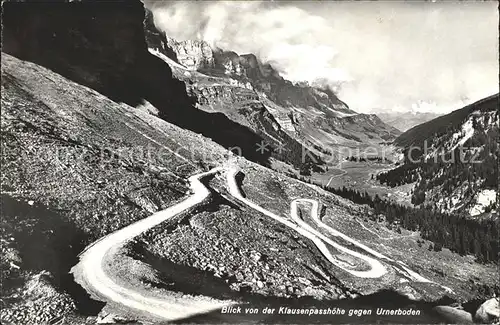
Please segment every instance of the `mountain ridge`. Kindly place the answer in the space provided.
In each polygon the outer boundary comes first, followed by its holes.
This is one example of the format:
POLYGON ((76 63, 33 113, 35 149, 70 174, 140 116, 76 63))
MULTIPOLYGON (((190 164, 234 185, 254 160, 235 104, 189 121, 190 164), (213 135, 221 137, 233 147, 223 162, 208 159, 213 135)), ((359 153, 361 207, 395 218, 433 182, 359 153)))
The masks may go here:
MULTIPOLYGON (((221 49, 214 49, 210 52, 208 43, 200 40, 176 41, 163 32, 157 30, 154 24, 153 14, 149 10, 145 18, 145 32, 150 51, 165 59, 176 73, 177 77, 185 82, 187 88, 198 95, 202 92, 201 101, 209 105, 208 110, 215 110, 203 96, 209 92, 213 99, 220 98, 218 94, 225 94, 221 97, 234 97, 233 101, 227 104, 238 106, 238 102, 247 100, 246 95, 240 99, 232 94, 245 92, 258 105, 264 107, 273 117, 282 130, 307 147, 329 152, 336 151, 331 148, 339 145, 356 146, 372 143, 377 144, 392 141, 401 131, 388 125, 374 114, 359 114, 351 109, 335 95, 333 91, 327 87, 316 87, 304 82, 292 82, 285 79, 269 64, 262 64, 253 53, 240 55, 233 51, 225 51, 221 49)), ((232 114, 229 109, 223 109, 224 114, 232 114)))
MULTIPOLYGON (((188 93, 184 83, 173 77, 171 68, 159 58, 149 53, 144 28, 144 20, 147 13, 141 1, 129 2, 107 2, 103 4, 93 1, 68 4, 63 2, 45 3, 32 2, 29 6, 16 2, 8 2, 4 4, 3 37, 3 51, 19 58, 37 63, 65 76, 72 80, 92 88, 119 102, 123 102, 133 106, 140 105, 145 100, 158 108, 160 117, 179 126, 204 135, 214 140, 227 148, 240 148, 243 156, 269 166, 271 154, 277 155, 271 150, 259 152, 255 150, 255 145, 267 140, 247 127, 233 121, 220 112, 206 111, 195 108, 197 98, 188 93), (21 31, 16 27, 21 22, 26 27, 21 31), (104 29, 109 33, 98 32, 104 29)), ((302 147, 290 140, 293 144, 288 158, 283 158, 299 167, 302 147)))
MULTIPOLYGON (((388 300, 390 308, 421 310, 421 318, 372 315, 363 322, 438 322, 433 306, 498 295, 495 265, 477 263, 472 255, 461 256, 445 248, 440 251, 427 249, 433 244, 414 229, 401 229, 384 221, 401 210, 385 211, 386 205, 372 206, 335 194, 267 167, 272 163, 292 164, 315 136, 355 145, 386 141, 376 116, 361 114, 327 119, 328 104, 314 98, 323 96, 305 84, 285 85, 282 100, 295 86, 306 89, 297 101, 313 100, 319 108, 291 106, 254 89, 252 84, 236 77, 207 75, 187 68, 148 47, 143 36, 143 10, 136 4, 84 1, 80 3, 29 2, 14 5, 3 3, 5 49, 16 56, 2 52, 2 156, 2 199, 0 276, 2 281, 0 320, 10 324, 151 322, 150 315, 142 315, 130 305, 118 306, 95 301, 96 292, 84 290, 68 272, 77 262, 79 254, 102 237, 177 205, 192 194, 189 178, 214 167, 231 165, 227 173, 203 179, 211 197, 188 213, 178 215, 112 250, 101 265, 117 284, 132 289, 132 293, 191 299, 206 295, 215 298, 234 298, 250 307, 331 307, 332 302, 344 310, 364 310, 388 300), (378 259, 388 271, 380 280, 358 277, 345 270, 366 272, 368 265, 348 252, 362 249, 372 258, 389 257, 378 259), (327 246, 296 231, 297 222, 307 226, 317 235, 336 245, 327 246), (275 151, 259 153, 254 146, 259 141, 269 142, 275 151), (277 143, 299 150, 291 156, 279 155, 277 143), (330 251, 339 267, 331 264, 321 252, 330 251), (433 283, 406 276, 412 270, 433 283), (245 150, 243 158, 233 153, 235 145, 245 150)), ((308 324, 312 321, 331 323, 333 319, 304 315, 256 315, 257 320, 241 314, 238 322, 298 322, 308 324)), ((233 316, 217 312, 183 321, 235 323, 233 316)), ((346 315, 333 320, 352 323, 353 317, 346 315)), ((470 238, 480 242, 483 230, 470 238)), ((299 166, 304 173, 312 166, 299 166)))
POLYGON ((482 216, 495 218, 496 208, 496 198, 498 190, 498 140, 499 118, 498 114, 499 100, 499 93, 480 100, 465 107, 415 127, 400 135, 393 143, 403 148, 404 156, 403 165, 387 172, 381 173, 377 177, 381 182, 393 186, 416 182, 411 201, 416 205, 430 205, 442 211, 456 212, 472 217, 482 216))

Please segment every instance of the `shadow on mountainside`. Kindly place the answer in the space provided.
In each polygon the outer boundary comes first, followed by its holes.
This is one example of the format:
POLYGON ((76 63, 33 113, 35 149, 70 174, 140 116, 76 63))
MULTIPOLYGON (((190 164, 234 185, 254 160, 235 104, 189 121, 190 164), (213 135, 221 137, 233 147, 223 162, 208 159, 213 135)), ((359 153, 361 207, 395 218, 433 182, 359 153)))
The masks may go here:
POLYGON ((393 291, 386 290, 353 299, 335 300, 317 300, 311 297, 299 297, 289 298, 267 297, 254 293, 239 294, 239 298, 247 303, 240 305, 242 313, 222 313, 222 309, 181 320, 173 323, 203 324, 208 323, 235 323, 258 324, 330 324, 334 323, 351 324, 373 324, 377 323, 386 324, 432 324, 443 323, 447 320, 432 309, 436 306, 448 304, 452 302, 448 297, 434 302, 414 301, 393 291), (295 309, 309 309, 313 308, 322 309, 343 309, 346 313, 326 315, 288 314, 279 312, 281 307, 295 309), (378 307, 387 310, 412 310, 419 313, 419 315, 408 316, 388 315, 377 315, 378 307), (358 316, 354 314, 349 315, 350 310, 356 311, 371 310, 371 315, 358 316), (246 308, 250 309, 259 308, 256 314, 245 313, 246 308), (274 309, 274 313, 268 314, 262 312, 265 308, 274 309))
POLYGON ((199 110, 194 106, 195 99, 188 96, 184 83, 174 78, 169 65, 148 52, 144 36, 143 22, 145 13, 141 1, 126 2, 96 1, 74 3, 29 1, 24 3, 8 2, 3 3, 3 51, 23 60, 27 60, 46 67, 76 82, 94 89, 115 101, 135 106, 146 100, 156 107, 160 112, 160 117, 178 126, 206 136, 227 148, 239 147, 245 158, 267 166, 269 162, 270 152, 256 152, 255 147, 264 139, 247 128, 230 120, 223 113, 209 113, 199 110))
MULTIPOLYGON (((7 195, 1 194, 1 203, 2 217, 1 223, 2 233, 9 233, 14 239, 14 248, 18 253, 21 260, 20 267, 23 271, 37 272, 48 271, 52 275, 51 284, 61 292, 68 293, 73 299, 79 312, 84 315, 96 315, 105 304, 91 299, 87 293, 81 286, 74 282, 73 275, 69 273, 70 268, 78 262, 78 254, 84 249, 87 238, 83 231, 79 230, 73 223, 57 213, 42 206, 32 205, 17 200, 7 195)), ((5 277, 7 270, 2 260, 2 288, 5 294, 12 288, 16 287, 22 274, 9 274, 5 277)))
MULTIPOLYGON (((426 324, 442 323, 445 319, 433 310, 435 306, 452 304, 456 301, 446 296, 436 301, 415 301, 392 290, 382 290, 370 295, 360 296, 353 299, 329 300, 319 300, 311 296, 301 296, 283 297, 269 296, 252 290, 251 286, 240 286, 240 292, 231 287, 231 283, 238 281, 234 275, 222 277, 216 276, 212 270, 205 270, 186 264, 174 262, 163 256, 159 256, 149 250, 146 242, 136 241, 126 246, 126 255, 151 266, 156 272, 156 280, 149 284, 155 287, 196 296, 202 295, 224 300, 240 301, 241 313, 223 313, 221 309, 180 320, 173 323, 207 324, 219 323, 274 324, 351 323, 378 323, 413 324, 417 323, 426 324), (321 309, 333 309, 338 308, 346 310, 344 315, 290 315, 277 313, 280 307, 284 307, 304 309, 316 308, 321 309), (420 314, 415 316, 401 315, 377 315, 377 308, 382 308, 386 310, 405 310, 412 309, 420 314), (371 310, 371 315, 359 316, 349 314, 349 310, 371 310), (258 308, 260 311, 254 314, 244 313, 245 308, 258 308), (266 314, 261 311, 266 308, 275 309, 274 314, 266 314)), ((211 190, 212 194, 210 201, 196 209, 199 211, 183 214, 176 223, 190 224, 188 220, 201 211, 207 212, 220 210, 221 205, 233 205, 218 193, 211 190)), ((237 173, 238 182, 242 182, 245 174, 237 173)), ((166 231, 166 227, 162 225, 162 231, 166 231)))

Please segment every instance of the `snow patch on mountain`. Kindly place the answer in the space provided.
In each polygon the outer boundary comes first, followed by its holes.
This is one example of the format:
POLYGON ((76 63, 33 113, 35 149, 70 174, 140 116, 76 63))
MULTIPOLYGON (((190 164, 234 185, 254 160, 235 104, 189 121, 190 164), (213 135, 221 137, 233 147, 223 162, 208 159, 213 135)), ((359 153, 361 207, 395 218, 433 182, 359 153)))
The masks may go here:
POLYGON ((474 135, 473 118, 474 117, 470 117, 462 126, 461 131, 457 132, 453 134, 452 139, 453 143, 455 143, 450 150, 453 150, 459 146, 463 145, 466 141, 474 135), (456 143, 454 142, 457 141, 456 143))
POLYGON ((469 211, 469 212, 471 216, 475 216, 480 214, 484 212, 486 207, 495 202, 497 195, 497 194, 496 190, 486 189, 478 193, 476 197, 476 203, 469 211))

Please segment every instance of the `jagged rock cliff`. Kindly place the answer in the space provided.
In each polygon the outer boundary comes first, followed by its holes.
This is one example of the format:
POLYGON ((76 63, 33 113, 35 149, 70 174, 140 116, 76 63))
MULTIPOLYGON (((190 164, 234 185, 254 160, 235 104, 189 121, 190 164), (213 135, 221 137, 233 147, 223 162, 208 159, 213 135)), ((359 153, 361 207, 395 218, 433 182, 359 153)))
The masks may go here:
POLYGON ((358 114, 352 110, 327 87, 316 87, 304 82, 293 83, 283 78, 271 65, 260 62, 254 54, 240 55, 232 51, 225 51, 221 49, 211 49, 207 43, 199 40, 178 42, 156 29, 152 13, 148 11, 145 21, 146 38, 150 51, 161 57, 170 64, 177 78, 184 81, 189 92, 197 96, 200 108, 208 111, 219 110, 237 122, 252 127, 244 117, 238 117, 237 111, 246 103, 251 102, 253 106, 263 108, 271 114, 271 122, 297 140, 312 147, 318 146, 326 148, 334 144, 356 145, 362 143, 379 143, 392 140, 401 133, 396 129, 387 125, 374 115, 358 114))
MULTIPOLYGON (((260 63, 254 55, 239 55, 233 52, 209 51, 208 44, 201 42, 176 42, 154 28, 150 13, 144 10, 141 2, 110 2, 100 3, 91 1, 76 3, 34 2, 28 6, 9 2, 4 4, 3 51, 25 60, 33 61, 77 82, 90 87, 117 101, 135 106, 146 100, 157 108, 161 117, 182 127, 204 135, 213 139, 227 148, 239 147, 246 158, 268 165, 271 155, 299 167, 302 162, 302 145, 319 136, 310 134, 311 128, 321 127, 324 132, 331 134, 335 132, 333 121, 354 113, 329 90, 323 90, 305 85, 295 85, 285 80, 269 65, 260 63), (180 69, 168 66, 165 61, 150 53, 152 48, 181 66, 181 78, 174 78, 172 70, 180 69), (264 141, 270 145, 268 152, 255 151, 256 145, 264 141), (288 142, 286 147, 289 152, 278 154, 276 148, 281 147, 288 142)), ((338 134, 349 134, 349 130, 343 130, 338 134)))
POLYGON ((145 8, 144 23, 144 32, 145 40, 149 48, 159 52, 190 70, 198 70, 207 67, 213 67, 215 63, 213 53, 208 43, 196 40, 192 40, 178 41, 161 32, 156 29, 152 12, 145 8))
POLYGON ((213 55, 212 50, 208 44, 204 42, 194 40, 178 41, 167 37, 167 44, 176 54, 178 62, 186 67, 191 70, 198 70, 202 68, 209 68, 214 66, 214 59, 213 55))
MULTIPOLYGON (((21 59, 31 61, 46 67, 72 80, 96 90, 113 100, 135 106, 146 100, 158 109, 160 117, 181 127, 205 135, 227 148, 239 147, 246 158, 267 165, 272 151, 260 152, 255 151, 255 145, 265 139, 253 129, 231 120, 227 116, 216 111, 202 110, 196 108, 197 97, 187 94, 185 83, 173 77, 172 70, 165 62, 148 51, 148 44, 152 44, 161 48, 162 53, 177 60, 177 54, 167 45, 167 38, 157 38, 153 29, 144 28, 145 11, 142 2, 101 2, 88 1, 69 4, 60 2, 34 2, 28 5, 24 3, 8 2, 3 4, 4 15, 3 26, 3 51, 21 59)), ((183 46, 193 43, 185 42, 183 46)))
MULTIPOLYGON (((286 162, 298 168, 304 163, 302 157, 304 149, 303 144, 291 135, 290 121, 283 122, 268 110, 261 100, 263 95, 256 88, 268 88, 272 94, 270 83, 266 78, 273 77, 270 73, 270 65, 266 71, 266 66, 260 65, 254 55, 239 56, 233 52, 213 51, 205 41, 176 41, 156 29, 151 11, 147 10, 144 21, 145 37, 150 52, 168 63, 178 79, 184 81, 188 93, 197 99, 196 108, 209 113, 220 112, 234 122, 251 130, 263 139, 246 144, 255 152, 259 144, 265 143, 268 154, 275 158, 286 162)), ((315 161, 321 165, 321 159, 316 156, 315 161)), ((271 72, 281 79, 276 72, 271 72)))
POLYGON ((177 41, 156 29, 152 13, 148 10, 144 22, 146 38, 149 48, 159 52, 167 57, 191 70, 196 70, 210 76, 221 77, 229 77, 244 83, 250 83, 255 90, 262 93, 280 105, 306 107, 310 106, 322 110, 329 109, 331 115, 338 111, 342 116, 356 113, 348 108, 346 104, 339 100, 333 92, 327 88, 323 89, 300 83, 295 84, 281 77, 279 73, 269 64, 261 63, 254 54, 246 54, 240 55, 232 51, 225 51, 221 49, 211 49, 208 43, 198 40, 177 41))
POLYGON ((163 100, 177 106, 191 105, 192 101, 186 94, 183 84, 174 78, 169 68, 160 60, 148 53, 143 30, 144 9, 142 3, 138 1, 125 2, 119 1, 115 2, 109 1, 103 3, 95 1, 69 3, 59 2, 33 2, 28 5, 24 3, 8 2, 3 4, 3 51, 21 59, 31 61, 46 67, 77 82, 90 87, 116 100, 135 105, 147 96, 162 94, 163 100))

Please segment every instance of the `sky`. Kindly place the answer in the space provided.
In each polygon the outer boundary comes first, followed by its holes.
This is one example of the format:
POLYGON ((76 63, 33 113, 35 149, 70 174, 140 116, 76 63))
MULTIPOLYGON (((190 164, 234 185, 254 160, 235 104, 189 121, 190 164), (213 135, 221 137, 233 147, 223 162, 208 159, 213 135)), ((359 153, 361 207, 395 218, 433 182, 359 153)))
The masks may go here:
POLYGON ((498 52, 498 3, 493 1, 383 1, 173 1, 144 0, 148 8, 152 9, 157 27, 177 40, 196 39, 207 41, 212 47, 235 51, 240 54, 253 53, 264 63, 270 63, 284 77, 292 81, 306 81, 330 86, 349 107, 359 112, 373 113, 399 111, 446 113, 498 92, 499 75, 498 52))

